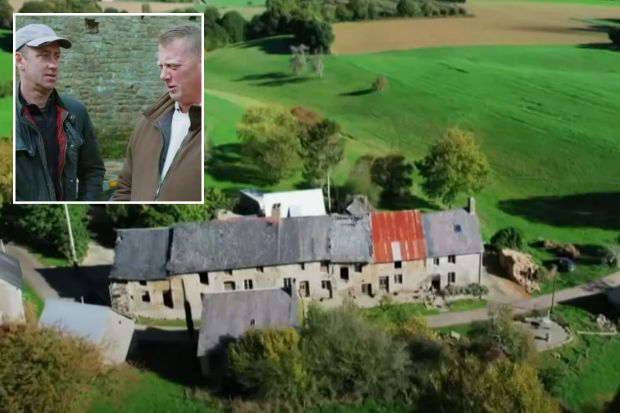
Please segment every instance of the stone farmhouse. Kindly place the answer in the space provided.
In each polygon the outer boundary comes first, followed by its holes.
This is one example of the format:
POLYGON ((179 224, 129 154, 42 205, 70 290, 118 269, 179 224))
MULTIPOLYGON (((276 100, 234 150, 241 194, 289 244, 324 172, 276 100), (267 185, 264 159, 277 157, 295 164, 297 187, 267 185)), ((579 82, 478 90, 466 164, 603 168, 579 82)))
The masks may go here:
POLYGON ((472 198, 467 208, 428 213, 416 211, 374 212, 360 216, 333 215, 281 218, 250 217, 197 223, 182 223, 170 228, 118 230, 114 264, 110 274, 110 292, 112 305, 115 310, 128 315, 158 318, 185 318, 185 306, 198 318, 202 311, 202 302, 206 294, 244 290, 283 288, 289 290, 294 286, 299 297, 305 300, 327 301, 403 292, 423 292, 444 287, 450 284, 463 285, 480 282, 483 249, 478 220, 472 198))

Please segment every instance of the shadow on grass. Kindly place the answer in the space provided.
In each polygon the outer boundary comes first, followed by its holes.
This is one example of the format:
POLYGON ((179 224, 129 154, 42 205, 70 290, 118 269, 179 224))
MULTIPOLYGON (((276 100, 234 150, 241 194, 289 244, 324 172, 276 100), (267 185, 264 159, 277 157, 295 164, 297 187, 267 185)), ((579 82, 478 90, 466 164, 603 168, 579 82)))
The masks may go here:
POLYGON ((580 48, 586 49, 601 50, 608 50, 614 52, 620 52, 620 48, 609 41, 608 43, 595 43, 581 44, 577 46, 580 48))
POLYGON ((417 209, 425 211, 433 211, 441 209, 436 205, 428 201, 408 193, 397 197, 387 195, 382 193, 379 205, 380 208, 393 210, 406 210, 417 209))
POLYGON ((106 305, 110 305, 108 282, 108 276, 110 272, 111 266, 107 265, 100 265, 98 266, 81 266, 76 270, 72 267, 40 268, 36 270, 58 294, 62 298, 68 298, 79 302, 83 301, 88 304, 106 305))
POLYGON ((290 35, 284 36, 278 36, 250 41, 235 47, 244 48, 257 48, 263 52, 269 54, 291 54, 291 46, 295 45, 294 37, 290 35))
POLYGON ((573 299, 561 302, 564 305, 568 305, 582 309, 594 315, 602 314, 609 319, 614 320, 620 319, 620 312, 610 301, 605 294, 600 294, 573 299))
POLYGON ((12 53, 12 41, 13 43, 12 34, 10 33, 4 33, 0 34, 0 50, 2 50, 9 53, 12 53))
POLYGON ((292 75, 282 72, 268 72, 270 73, 256 74, 243 76, 234 80, 237 81, 270 81, 288 78, 292 75))
POLYGON ((347 96, 351 97, 362 96, 367 95, 373 93, 373 89, 371 88, 365 88, 367 89, 362 89, 354 91, 342 93, 339 94, 339 96, 347 96))
POLYGON ((200 371, 200 365, 196 356, 196 352, 187 330, 167 330, 150 327, 144 330, 135 330, 131 349, 126 360, 139 368, 151 371, 166 380, 185 386, 199 385, 203 383, 200 371))
POLYGON ((569 227, 590 227, 611 230, 620 230, 620 215, 619 211, 620 201, 620 192, 611 192, 609 193, 590 193, 574 195, 538 197, 500 201, 498 205, 501 210, 509 214, 523 217, 528 220, 554 226, 569 227))
POLYGON ((206 166, 207 173, 215 179, 219 181, 226 181, 234 183, 241 183, 259 187, 267 185, 271 183, 263 177, 262 173, 243 159, 241 155, 241 144, 237 143, 230 143, 216 146, 212 148, 211 156, 209 161, 206 166))

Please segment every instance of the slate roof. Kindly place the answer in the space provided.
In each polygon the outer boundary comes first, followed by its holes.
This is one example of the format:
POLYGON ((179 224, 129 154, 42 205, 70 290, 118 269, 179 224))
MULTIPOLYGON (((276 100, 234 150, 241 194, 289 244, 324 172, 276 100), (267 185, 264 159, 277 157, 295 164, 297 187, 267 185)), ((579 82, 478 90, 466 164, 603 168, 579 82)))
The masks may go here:
POLYGON ((167 278, 166 264, 168 260, 171 228, 142 228, 140 229, 121 229, 117 230, 117 237, 115 249, 115 259, 109 276, 111 279, 132 280, 159 280, 167 278))
POLYGON ((368 215, 360 216, 331 215, 330 220, 329 243, 329 254, 331 262, 342 263, 355 263, 362 262, 366 263, 371 261, 371 254, 372 250, 370 232, 370 219, 368 215))
POLYGON ((429 257, 438 257, 452 255, 461 255, 475 253, 482 253, 484 248, 480 232, 480 227, 478 218, 475 214, 471 214, 463 209, 455 209, 455 210, 427 213, 423 214, 422 220, 425 236, 426 255, 429 257))
POLYGON ((384 263, 396 261, 407 261, 425 259, 424 236, 420 211, 414 210, 410 211, 380 212, 374 212, 370 214, 371 220, 371 231, 373 250, 373 262, 380 263, 384 263))
POLYGON ((10 284, 20 289, 24 288, 23 287, 23 279, 22 272, 19 261, 14 257, 5 253, 0 252, 0 279, 5 281, 10 284))
POLYGON ((264 289, 262 290, 248 290, 218 293, 206 294, 203 300, 203 307, 197 353, 198 357, 205 356, 220 343, 222 339, 226 340, 240 337, 251 328, 259 328, 297 326, 297 302, 295 296, 282 289, 264 289))
POLYGON ((175 225, 173 232, 170 260, 168 270, 173 274, 269 266, 326 260, 329 259, 328 238, 330 219, 326 216, 320 217, 304 217, 275 220, 263 218, 216 221, 200 223, 184 223, 175 225))

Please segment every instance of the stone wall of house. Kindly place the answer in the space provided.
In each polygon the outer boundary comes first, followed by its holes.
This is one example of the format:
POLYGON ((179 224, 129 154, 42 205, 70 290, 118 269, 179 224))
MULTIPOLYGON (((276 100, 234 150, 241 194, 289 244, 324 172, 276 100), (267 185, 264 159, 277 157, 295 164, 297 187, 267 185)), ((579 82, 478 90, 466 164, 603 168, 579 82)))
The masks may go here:
POLYGON ((0 325, 4 319, 13 320, 24 320, 24 310, 21 290, 10 284, 0 279, 0 325))
POLYGON ((429 278, 436 276, 440 276, 440 287, 443 288, 449 284, 462 285, 466 285, 472 283, 479 283, 482 263, 482 254, 469 254, 467 255, 460 255, 454 256, 455 263, 450 263, 448 256, 432 258, 427 258, 426 263, 426 270, 429 278), (453 283, 447 278, 450 272, 454 273, 455 279, 453 283), (439 259, 439 264, 436 264, 435 259, 439 259))
POLYGON ((73 48, 66 50, 61 48, 61 63, 58 90, 83 102, 89 111, 104 157, 123 158, 130 135, 142 111, 165 92, 157 64, 158 38, 162 33, 176 26, 191 24, 200 26, 200 20, 189 16, 91 16, 92 22, 87 24, 88 16, 17 16, 16 21, 16 30, 29 23, 40 23, 48 25, 60 36, 65 37, 73 42, 73 48))

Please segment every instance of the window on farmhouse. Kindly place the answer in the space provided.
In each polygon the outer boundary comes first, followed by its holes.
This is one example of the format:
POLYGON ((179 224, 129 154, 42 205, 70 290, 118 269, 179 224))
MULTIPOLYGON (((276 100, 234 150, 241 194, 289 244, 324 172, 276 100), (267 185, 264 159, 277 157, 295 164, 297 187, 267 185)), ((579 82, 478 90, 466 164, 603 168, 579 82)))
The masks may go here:
POLYGON ((448 257, 448 262, 450 263, 454 263, 452 264, 456 263, 456 259, 455 255, 451 255, 449 256, 448 257))
POLYGON ((209 285, 209 277, 208 272, 200 272, 199 275, 200 283, 202 284, 209 285))
POLYGON ((454 272, 449 272, 448 275, 448 283, 455 283, 456 281, 456 273, 454 272))
POLYGON ((141 297, 142 302, 151 302, 149 292, 144 292, 141 297))
POLYGON ((395 269, 399 269, 402 268, 402 262, 400 261, 395 261, 394 263, 394 267, 395 269))
POLYGON ((233 270, 226 270, 226 272, 225 270, 226 274, 231 275, 233 275, 233 270))
POLYGON ((434 265, 438 266, 440 263, 440 258, 438 257, 433 259, 434 265))
POLYGON ((349 279, 349 268, 347 267, 341 267, 340 270, 340 278, 344 281, 348 281, 349 279))
POLYGON ((249 279, 245 279, 247 280, 244 280, 244 289, 247 290, 252 290, 253 288, 253 280, 249 279))
POLYGON ((323 272, 329 272, 329 262, 327 261, 322 261, 320 265, 320 271, 323 272))
POLYGON ((303 270, 305 270, 305 263, 300 263, 299 266, 300 264, 300 269, 303 270))
POLYGON ((228 281, 224 282, 224 290, 228 291, 232 291, 236 289, 236 286, 234 281, 228 281))
POLYGON ((328 280, 322 280, 321 283, 321 288, 327 290, 331 290, 331 282, 328 280))
POLYGON ((264 267, 260 266, 256 268, 258 272, 262 272, 260 273, 264 272, 264 267))
POLYGON ((363 265, 361 264, 355 264, 354 269, 355 267, 355 272, 362 272, 363 265))
POLYGON ((292 278, 284 278, 283 281, 283 287, 288 290, 290 291, 292 284, 292 278))
POLYGON ((169 308, 173 308, 173 303, 172 290, 170 289, 165 291, 162 293, 163 299, 163 305, 169 308))
POLYGON ((402 284, 402 274, 395 274, 394 277, 394 283, 397 284, 402 284))
POLYGON ((145 281, 139 281, 139 285, 146 286, 147 284, 147 282, 145 281))

